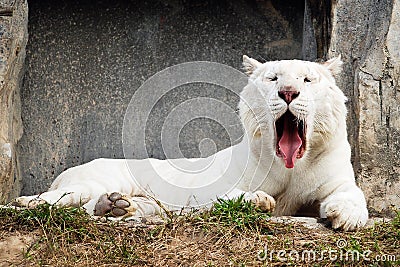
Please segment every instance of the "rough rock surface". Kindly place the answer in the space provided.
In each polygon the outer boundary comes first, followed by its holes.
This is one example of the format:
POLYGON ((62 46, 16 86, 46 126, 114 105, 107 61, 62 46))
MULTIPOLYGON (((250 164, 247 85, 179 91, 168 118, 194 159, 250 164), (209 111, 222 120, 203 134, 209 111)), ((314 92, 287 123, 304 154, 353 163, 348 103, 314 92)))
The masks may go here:
POLYGON ((16 152, 16 144, 21 137, 22 133, 22 127, 20 111, 20 84, 22 79, 25 56, 25 48, 27 40, 27 31, 28 11, 27 2, 23 0, 18 0, 1 1, 0 6, 0 203, 3 203, 10 198, 18 195, 20 190, 20 185, 16 152))
POLYGON ((370 210, 382 213, 389 213, 392 205, 400 207, 400 115, 400 89, 399 85, 400 65, 400 5, 399 1, 386 0, 382 1, 346 1, 338 0, 333 6, 332 33, 329 51, 330 55, 341 55, 345 63, 344 70, 339 80, 339 85, 349 98, 349 114, 348 119, 349 133, 354 159, 354 164, 358 179, 358 183, 366 194, 370 210))

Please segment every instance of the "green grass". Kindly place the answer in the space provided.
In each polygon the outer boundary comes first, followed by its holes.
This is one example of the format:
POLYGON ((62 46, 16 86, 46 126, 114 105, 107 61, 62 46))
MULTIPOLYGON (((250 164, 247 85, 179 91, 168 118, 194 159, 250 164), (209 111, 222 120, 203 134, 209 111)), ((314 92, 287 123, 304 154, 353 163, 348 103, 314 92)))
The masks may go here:
POLYGON ((224 225, 230 226, 234 226, 242 230, 246 228, 250 229, 254 229, 258 227, 263 227, 270 216, 270 214, 262 211, 253 204, 252 202, 244 200, 244 195, 241 195, 240 197, 232 199, 218 199, 209 212, 210 213, 203 213, 204 217, 214 220, 224 225))
POLYGON ((39 227, 46 231, 50 231, 56 233, 61 233, 70 232, 76 234, 75 238, 78 238, 82 235, 88 234, 87 225, 90 224, 90 216, 88 216, 82 208, 66 207, 60 208, 47 204, 43 204, 33 209, 0 208, 0 218, 2 218, 3 222, 0 227, 9 224, 8 227, 24 228, 32 229, 31 228, 39 227))
POLYGON ((397 239, 400 239, 400 211, 396 211, 396 215, 393 220, 392 223, 392 227, 395 231, 397 239))

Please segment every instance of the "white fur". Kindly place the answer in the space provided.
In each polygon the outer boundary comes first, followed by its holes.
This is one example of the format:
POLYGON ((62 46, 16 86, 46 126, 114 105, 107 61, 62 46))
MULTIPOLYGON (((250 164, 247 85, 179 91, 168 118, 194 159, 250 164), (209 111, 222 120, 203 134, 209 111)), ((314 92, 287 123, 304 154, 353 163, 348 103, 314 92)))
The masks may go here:
MULTIPOLYGON (((241 100, 239 105, 240 115, 247 134, 241 143, 216 153, 213 157, 213 166, 203 173, 191 174, 174 169, 167 161, 153 159, 129 160, 128 164, 144 175, 149 172, 145 163, 150 163, 164 179, 183 186, 192 186, 199 181, 206 183, 217 177, 228 177, 241 178, 240 182, 230 194, 230 197, 246 192, 246 197, 264 209, 271 210, 275 208, 274 215, 294 215, 300 207, 316 201, 320 203, 320 217, 331 219, 333 228, 342 228, 346 230, 353 230, 365 225, 368 215, 364 195, 355 183, 353 171, 350 161, 350 147, 347 139, 345 97, 341 90, 336 86, 333 75, 339 73, 342 62, 340 58, 332 59, 323 64, 294 60, 267 62, 263 64, 244 55, 244 67, 250 81, 241 94, 241 100), (274 123, 288 108, 297 118, 307 121, 307 147, 303 158, 296 160, 294 169, 286 169, 281 158, 277 157, 275 151, 275 141, 274 123), (296 89, 301 93, 288 105, 278 96, 278 91, 286 85, 296 89), (223 167, 229 159, 229 166, 223 167)), ((39 199, 51 203, 76 206, 83 205, 91 214, 99 196, 107 192, 119 192, 132 197, 143 193, 131 177, 126 160, 98 159, 91 162, 65 171, 54 181, 49 191, 37 196, 21 197, 17 199, 17 203, 27 206, 32 200, 39 199)), ((161 212, 155 202, 132 199, 138 203, 138 216, 161 212)), ((179 199, 179 192, 167 192, 175 196, 179 199)), ((208 159, 197 159, 201 162, 208 159)))

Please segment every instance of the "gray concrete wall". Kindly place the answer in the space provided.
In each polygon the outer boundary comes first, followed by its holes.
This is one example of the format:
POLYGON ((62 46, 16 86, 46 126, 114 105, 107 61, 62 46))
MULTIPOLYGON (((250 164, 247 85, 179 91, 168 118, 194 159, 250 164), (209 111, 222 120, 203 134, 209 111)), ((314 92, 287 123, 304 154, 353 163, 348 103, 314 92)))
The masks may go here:
MULTIPOLYGON (((45 191, 55 177, 67 168, 101 157, 122 158, 121 136, 123 117, 129 101, 137 88, 149 77, 169 66, 184 62, 201 60, 218 62, 240 69, 242 55, 246 54, 261 60, 268 60, 288 58, 301 58, 303 18, 304 4, 300 1, 171 1, 47 1, 29 1, 29 26, 30 38, 27 48, 26 73, 22 90, 22 113, 24 132, 18 148, 23 185, 22 194, 30 194, 45 191)), ((238 100, 237 96, 215 87, 200 84, 177 88, 158 103, 150 118, 146 133, 149 155, 158 158, 164 158, 160 140, 160 125, 169 111, 184 100, 198 96, 210 96, 223 101, 234 108, 238 100)), ((183 129, 180 142, 181 150, 185 156, 200 156, 199 142, 207 137, 213 139, 218 149, 229 146, 230 142, 223 128, 211 120, 195 120, 183 129)))

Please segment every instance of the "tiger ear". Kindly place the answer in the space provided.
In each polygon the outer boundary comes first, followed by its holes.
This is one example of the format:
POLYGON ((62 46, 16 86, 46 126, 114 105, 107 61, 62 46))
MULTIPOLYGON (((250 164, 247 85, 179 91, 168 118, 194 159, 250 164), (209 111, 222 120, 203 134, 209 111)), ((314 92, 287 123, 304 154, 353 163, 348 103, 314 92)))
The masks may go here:
POLYGON ((243 68, 245 72, 247 75, 251 75, 254 71, 256 69, 262 65, 262 63, 261 63, 256 60, 249 57, 245 55, 243 55, 243 68))
POLYGON ((341 57, 340 55, 337 57, 332 58, 327 61, 321 64, 324 66, 335 76, 341 73, 342 69, 343 61, 342 62, 341 57))

